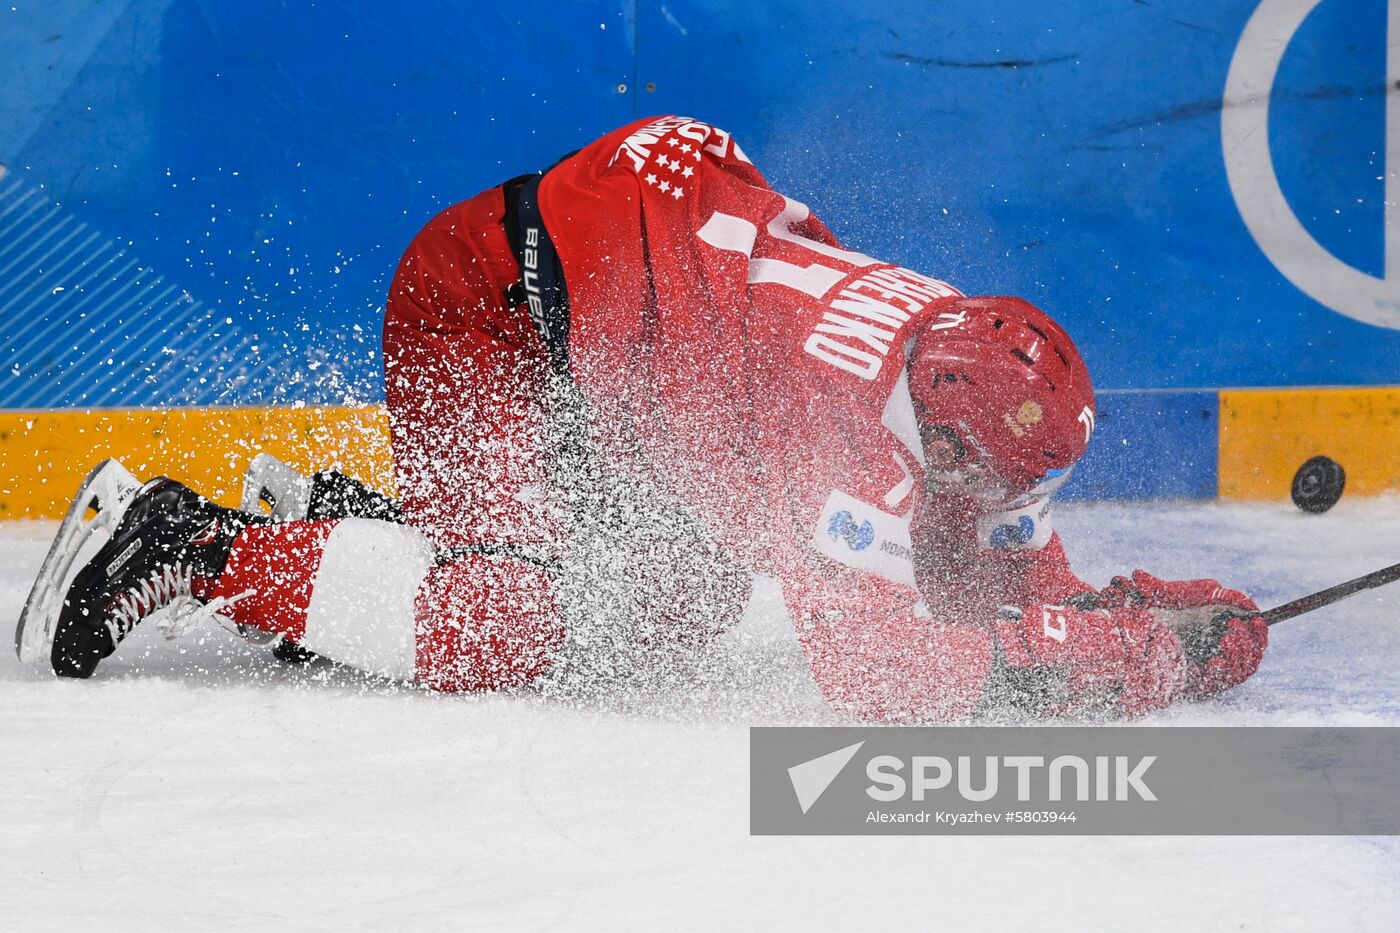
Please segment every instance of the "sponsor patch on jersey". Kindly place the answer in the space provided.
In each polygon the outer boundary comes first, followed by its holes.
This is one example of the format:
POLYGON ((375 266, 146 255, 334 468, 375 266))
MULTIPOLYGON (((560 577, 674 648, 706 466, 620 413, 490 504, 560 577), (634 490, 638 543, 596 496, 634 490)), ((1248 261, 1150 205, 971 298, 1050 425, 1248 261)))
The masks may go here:
POLYGON ((828 537, 833 541, 843 541, 853 551, 861 551, 870 546, 874 539, 874 528, 868 520, 857 522, 849 511, 841 510, 833 516, 827 527, 828 537))
POLYGON ((979 539, 984 547, 999 551, 1039 550, 1048 543, 1053 531, 1050 519, 1050 500, 1038 499, 1018 509, 996 512, 985 516, 978 521, 979 539))
POLYGON ((811 545, 820 553, 842 564, 866 571, 894 582, 914 587, 913 554, 909 530, 909 518, 890 514, 838 490, 832 490, 814 527, 811 545))
POLYGON ((1015 524, 1005 523, 998 524, 990 533, 989 542, 992 548, 996 550, 1017 550, 1023 548, 1035 534, 1036 524, 1029 516, 1019 516, 1015 524))

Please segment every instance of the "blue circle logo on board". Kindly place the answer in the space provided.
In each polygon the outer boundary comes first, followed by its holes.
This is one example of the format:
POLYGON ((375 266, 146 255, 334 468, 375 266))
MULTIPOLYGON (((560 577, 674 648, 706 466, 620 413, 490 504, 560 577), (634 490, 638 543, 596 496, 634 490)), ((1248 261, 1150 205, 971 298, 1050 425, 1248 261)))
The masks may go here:
POLYGON ((844 541, 852 551, 860 551, 870 546, 874 539, 874 529, 869 521, 857 522, 849 511, 842 510, 833 515, 828 525, 827 532, 832 541, 844 541))

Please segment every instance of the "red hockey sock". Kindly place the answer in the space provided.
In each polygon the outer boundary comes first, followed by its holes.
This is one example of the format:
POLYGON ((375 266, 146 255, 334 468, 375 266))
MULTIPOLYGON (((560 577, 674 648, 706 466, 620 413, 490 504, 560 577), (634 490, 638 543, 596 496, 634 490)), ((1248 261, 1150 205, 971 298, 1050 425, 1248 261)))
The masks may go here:
POLYGON ((272 633, 280 633, 295 641, 300 641, 304 634, 313 585, 320 567, 326 541, 339 522, 331 520, 250 525, 234 541, 224 570, 209 592, 200 594, 208 599, 223 597, 234 601, 222 612, 238 623, 272 633))

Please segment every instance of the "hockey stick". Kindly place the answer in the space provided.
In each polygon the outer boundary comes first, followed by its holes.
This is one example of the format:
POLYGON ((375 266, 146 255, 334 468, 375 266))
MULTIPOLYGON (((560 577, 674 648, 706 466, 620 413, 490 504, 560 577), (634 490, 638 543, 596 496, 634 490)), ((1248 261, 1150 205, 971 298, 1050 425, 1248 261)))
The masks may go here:
POLYGON ((1267 624, 1272 625, 1331 604, 1365 589, 1377 588, 1400 579, 1400 563, 1398 563, 1303 597, 1261 613, 1267 624))
POLYGON ((1263 612, 1250 612, 1235 608, 1227 608, 1217 612, 1205 626, 1198 623, 1174 629, 1181 639, 1182 648, 1187 658, 1198 665, 1217 655, 1230 622, 1235 619, 1261 617, 1270 626, 1331 604, 1365 589, 1376 588, 1400 579, 1400 564, 1396 564, 1303 597, 1263 612))

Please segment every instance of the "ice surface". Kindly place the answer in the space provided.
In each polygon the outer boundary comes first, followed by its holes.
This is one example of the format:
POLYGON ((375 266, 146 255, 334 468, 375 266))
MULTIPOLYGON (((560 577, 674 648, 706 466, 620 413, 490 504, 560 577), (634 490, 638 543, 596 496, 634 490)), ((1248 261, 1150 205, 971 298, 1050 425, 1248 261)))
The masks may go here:
MULTIPOLYGON (((17 930, 298 929, 1087 929, 1262 930, 1400 929, 1400 842, 1365 838, 753 838, 747 835, 747 725, 834 722, 812 685, 772 585, 757 589, 745 620, 704 665, 665 682, 564 696, 434 696, 317 667, 295 670, 217 630, 172 644, 141 628, 90 682, 62 682, 21 667, 7 650, 0 660, 0 927, 17 930)), ((1305 516, 1288 506, 1103 504, 1062 507, 1057 518, 1077 571, 1095 584, 1137 565, 1166 577, 1216 576, 1272 605, 1400 560, 1400 500, 1346 501, 1324 516, 1305 516)), ((1148 722, 1192 724, 1400 724, 1400 583, 1278 626, 1261 674, 1226 698, 1152 716, 1148 722)), ((0 523, 0 625, 9 632, 54 526, 0 523)))

